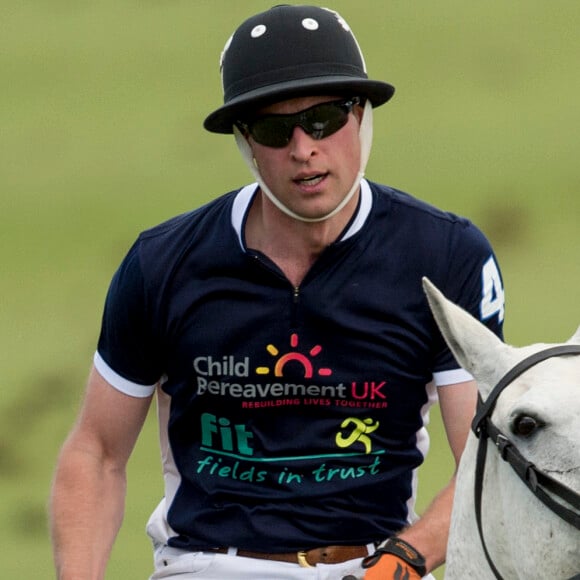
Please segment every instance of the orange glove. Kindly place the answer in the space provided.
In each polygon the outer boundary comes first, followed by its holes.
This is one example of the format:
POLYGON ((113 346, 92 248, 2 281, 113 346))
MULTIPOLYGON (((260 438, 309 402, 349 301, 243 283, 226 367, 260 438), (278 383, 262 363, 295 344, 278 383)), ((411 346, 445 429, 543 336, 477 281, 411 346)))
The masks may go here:
POLYGON ((377 563, 377 564, 367 569, 363 580, 419 580, 422 578, 416 570, 409 564, 403 560, 391 554, 384 554, 377 563))
POLYGON ((400 538, 395 537, 391 537, 379 547, 374 554, 364 559, 362 565, 367 570, 364 576, 364 580, 420 580, 426 573, 425 560, 421 554, 409 544, 400 538))

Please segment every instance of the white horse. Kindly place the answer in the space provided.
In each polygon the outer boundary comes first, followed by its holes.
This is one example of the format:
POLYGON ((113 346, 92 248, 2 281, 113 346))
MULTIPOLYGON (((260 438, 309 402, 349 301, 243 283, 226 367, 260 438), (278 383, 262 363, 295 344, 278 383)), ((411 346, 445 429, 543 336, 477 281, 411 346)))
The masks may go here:
MULTIPOLYGON (((476 415, 482 417, 487 403, 492 424, 501 432, 497 439, 505 457, 519 454, 534 465, 542 483, 544 476, 561 484, 570 492, 565 501, 549 490, 545 494, 573 519, 570 524, 540 501, 504 459, 492 441, 482 437, 485 452, 481 498, 481 535, 476 521, 476 468, 479 440, 471 431, 458 472, 446 568, 445 580, 493 580, 500 577, 506 580, 562 580, 580 577, 580 532, 577 527, 580 518, 580 358, 575 352, 580 344, 580 328, 564 347, 570 354, 557 353, 544 360, 528 363, 530 357, 556 345, 537 344, 521 348, 506 345, 482 324, 443 296, 428 280, 424 278, 424 288, 437 323, 446 341, 460 364, 475 377, 483 404, 476 415), (507 388, 501 394, 495 387, 502 377, 517 365, 526 367, 518 377, 503 382, 507 388)), ((530 475, 533 486, 536 471, 530 475)))

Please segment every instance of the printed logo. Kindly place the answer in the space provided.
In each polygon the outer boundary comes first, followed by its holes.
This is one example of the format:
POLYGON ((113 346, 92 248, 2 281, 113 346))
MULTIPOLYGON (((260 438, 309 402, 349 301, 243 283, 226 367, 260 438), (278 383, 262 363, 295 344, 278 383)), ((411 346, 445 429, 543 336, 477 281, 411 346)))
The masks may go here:
POLYGON ((374 421, 370 418, 362 419, 351 417, 344 420, 341 424, 341 428, 345 428, 351 425, 355 426, 346 438, 342 432, 337 433, 335 440, 338 447, 345 448, 353 445, 358 442, 364 446, 366 454, 370 454, 372 449, 371 439, 368 435, 377 429, 380 425, 379 421, 374 421))
POLYGON ((371 441, 369 434, 378 429, 379 423, 369 418, 362 420, 352 417, 344 420, 340 425, 341 429, 350 428, 348 432, 338 431, 335 441, 338 448, 350 447, 358 443, 363 445, 365 451, 339 452, 330 451, 324 454, 306 455, 257 457, 252 446, 254 436, 249 427, 243 423, 233 424, 229 419, 206 412, 201 415, 201 450, 207 455, 196 462, 196 474, 204 473, 212 477, 232 479, 254 483, 263 483, 269 479, 274 481, 279 485, 300 485, 309 480, 315 483, 375 476, 380 472, 381 456, 386 450, 371 451, 371 441), (308 471, 293 471, 289 467, 293 462, 316 462, 316 467, 310 467, 308 471), (358 463, 354 465, 345 465, 343 461, 359 456, 370 456, 366 463, 358 463))
MULTIPOLYGON (((295 350, 282 355, 277 361, 274 367, 274 376, 279 377, 283 376, 284 366, 290 362, 296 362, 303 366, 304 372, 304 378, 312 378, 314 371, 313 365, 309 357, 295 350)), ((290 338, 290 345, 293 349, 297 349, 299 345, 299 338, 297 334, 292 334, 290 338)), ((274 357, 277 357, 280 353, 276 346, 269 344, 266 348, 267 352, 274 357)), ((317 375, 325 377, 332 375, 332 370, 328 368, 317 368, 317 375)), ((260 375, 268 375, 271 371, 270 367, 261 366, 256 368, 256 373, 260 375)), ((312 358, 317 356, 322 350, 321 345, 315 345, 308 353, 312 358)))
MULTIPOLYGON (((271 364, 255 364, 249 357, 236 357, 232 355, 214 356, 199 356, 192 360, 197 390, 197 395, 217 395, 240 399, 244 408, 259 408, 298 405, 338 406, 353 408, 387 408, 386 381, 368 380, 348 383, 332 381, 334 370, 318 362, 318 358, 323 359, 323 347, 319 343, 309 347, 302 346, 298 333, 291 333, 289 341, 289 350, 284 350, 274 343, 266 344, 265 351, 272 359, 271 364), (296 380, 290 377, 301 377, 296 380)), ((366 440, 362 431, 358 441, 364 446, 366 440)))
POLYGON ((253 455, 253 450, 250 444, 253 435, 244 424, 231 425, 230 421, 226 418, 222 417, 218 419, 215 415, 206 412, 202 414, 201 418, 202 446, 213 448, 215 440, 217 440, 222 451, 238 453, 242 455, 253 455))
MULTIPOLYGON (((337 416, 335 428, 325 432, 326 444, 315 446, 318 451, 313 454, 288 454, 263 456, 259 451, 259 435, 253 431, 251 422, 244 422, 209 412, 200 415, 201 440, 200 450, 204 455, 194 463, 195 473, 210 477, 243 481, 254 484, 289 486, 294 487, 305 484, 321 484, 331 481, 376 477, 380 472, 385 449, 378 449, 372 435, 380 426, 379 421, 368 416, 337 416)), ((336 371, 324 364, 324 350, 321 344, 303 345, 298 334, 292 333, 287 348, 271 343, 265 345, 264 360, 257 361, 248 356, 198 356, 193 361, 197 395, 225 396, 240 400, 241 409, 257 409, 286 406, 313 406, 345 408, 349 411, 383 409, 387 407, 386 381, 372 380, 341 382, 334 377, 336 371)))

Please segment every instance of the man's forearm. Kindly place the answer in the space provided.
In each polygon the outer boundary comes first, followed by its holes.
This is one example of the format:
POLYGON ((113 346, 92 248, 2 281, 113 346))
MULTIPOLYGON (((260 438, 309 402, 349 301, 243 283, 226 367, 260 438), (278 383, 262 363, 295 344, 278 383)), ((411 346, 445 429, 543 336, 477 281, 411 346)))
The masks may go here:
POLYGON ((83 451, 74 449, 65 445, 56 472, 51 498, 50 510, 53 550, 58 580, 102 580, 113 543, 121 524, 123 516, 126 481, 124 472, 116 469, 100 458, 83 451))
POLYGON ((418 522, 402 531, 399 535, 413 546, 425 557, 427 570, 431 571, 443 564, 445 560, 455 486, 455 477, 450 482, 435 498, 418 522))

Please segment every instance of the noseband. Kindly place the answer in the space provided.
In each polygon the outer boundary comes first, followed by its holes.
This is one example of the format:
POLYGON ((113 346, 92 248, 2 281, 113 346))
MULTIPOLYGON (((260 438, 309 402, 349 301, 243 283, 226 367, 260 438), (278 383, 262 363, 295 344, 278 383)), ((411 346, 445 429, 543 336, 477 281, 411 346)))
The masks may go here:
MULTIPOLYGON (((477 454, 475 477, 475 507, 478 530, 488 564, 498 580, 503 580, 488 552, 483 533, 482 522, 482 494, 488 437, 496 446, 502 459, 509 463, 519 477, 538 499, 561 518, 576 528, 580 530, 580 495, 541 471, 523 457, 515 445, 492 423, 491 418, 498 397, 513 380, 535 365, 549 358, 567 355, 580 355, 580 345, 571 345, 567 344, 549 348, 534 354, 523 360, 504 375, 484 402, 479 398, 476 412, 472 425, 472 430, 479 439, 477 454), (558 497, 576 510, 569 509, 553 498, 558 497)), ((580 573, 569 579, 570 580, 580 580, 580 573)))

